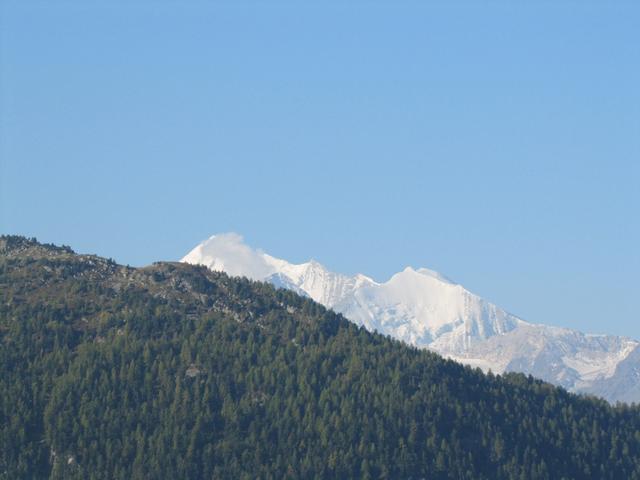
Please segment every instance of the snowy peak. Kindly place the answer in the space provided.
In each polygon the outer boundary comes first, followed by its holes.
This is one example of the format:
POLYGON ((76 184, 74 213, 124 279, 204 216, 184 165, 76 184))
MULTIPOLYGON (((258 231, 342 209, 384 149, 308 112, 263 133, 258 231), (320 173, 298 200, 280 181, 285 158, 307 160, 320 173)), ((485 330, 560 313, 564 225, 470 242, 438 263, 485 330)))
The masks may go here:
POLYGON ((182 258, 182 262, 205 265, 213 270, 222 271, 235 276, 244 276, 253 280, 268 281, 280 287, 291 289, 303 294, 324 305, 331 307, 342 298, 359 285, 367 281, 367 277, 360 275, 351 277, 331 272, 318 262, 314 260, 299 264, 293 264, 250 247, 244 243, 242 236, 235 233, 225 233, 215 235, 204 241, 182 258))
POLYGON ((294 264, 249 247, 237 233, 227 233, 213 236, 197 246, 183 258, 183 262, 198 264, 236 276, 245 276, 254 280, 267 281, 278 287, 290 289, 337 311, 355 323, 422 348, 428 348, 453 359, 499 373, 509 370, 528 373, 571 390, 599 394, 611 400, 640 401, 640 360, 636 341, 619 337, 588 335, 566 329, 528 323, 467 290, 461 285, 430 269, 407 267, 384 282, 377 282, 363 274, 350 276, 332 272, 315 260, 294 264))
POLYGON ((242 236, 235 233, 226 233, 212 236, 198 245, 183 258, 182 262, 205 265, 213 270, 225 272, 233 276, 243 276, 255 280, 262 280, 277 270, 267 260, 267 256, 262 252, 255 250, 244 244, 242 236))
POLYGON ((433 278, 443 283, 451 284, 456 285, 456 282, 454 282, 450 279, 442 274, 433 270, 426 268, 419 268, 416 270, 409 266, 403 271, 406 271, 416 273, 424 276, 433 278))
POLYGON ((232 233, 213 236, 201 243, 181 260, 190 263, 203 264, 214 270, 224 271, 232 275, 241 275, 256 280, 267 281, 279 287, 291 289, 343 314, 351 320, 371 330, 390 335, 416 346, 436 348, 443 354, 454 354, 479 341, 508 332, 517 326, 522 320, 487 302, 441 274, 426 268, 415 269, 409 266, 392 276, 387 282, 379 283, 362 274, 350 276, 332 272, 315 260, 299 264, 293 264, 247 246, 240 235, 232 233))

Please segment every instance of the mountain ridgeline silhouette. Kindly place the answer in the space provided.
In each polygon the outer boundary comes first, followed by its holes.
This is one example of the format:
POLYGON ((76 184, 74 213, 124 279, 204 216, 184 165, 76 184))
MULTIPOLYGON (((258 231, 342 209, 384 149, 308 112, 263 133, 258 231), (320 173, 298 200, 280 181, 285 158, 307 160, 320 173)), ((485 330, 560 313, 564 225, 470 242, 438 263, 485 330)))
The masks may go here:
POLYGON ((0 237, 0 478, 106 479, 215 478, 321 478, 538 479, 640 479, 640 411, 636 406, 611 405, 601 399, 579 396, 523 374, 490 375, 360 327, 306 297, 263 283, 183 263, 161 262, 142 268, 123 267, 114 261, 15 236, 0 237))

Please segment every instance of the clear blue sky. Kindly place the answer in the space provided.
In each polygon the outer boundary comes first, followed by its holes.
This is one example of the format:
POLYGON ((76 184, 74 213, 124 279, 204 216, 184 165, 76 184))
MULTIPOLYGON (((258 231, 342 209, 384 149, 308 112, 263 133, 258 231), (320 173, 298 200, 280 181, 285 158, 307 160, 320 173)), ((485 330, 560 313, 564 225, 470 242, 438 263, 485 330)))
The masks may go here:
POLYGON ((29 235, 138 266, 160 259, 178 259, 200 241, 216 232, 234 231, 244 235, 248 243, 295 262, 315 258, 338 272, 364 272, 381 281, 407 265, 432 267, 527 320, 593 331, 640 336, 640 2, 441 2, 359 2, 346 6, 326 1, 315 7, 303 2, 51 2, 2 1, 0 13, 0 232, 29 235))

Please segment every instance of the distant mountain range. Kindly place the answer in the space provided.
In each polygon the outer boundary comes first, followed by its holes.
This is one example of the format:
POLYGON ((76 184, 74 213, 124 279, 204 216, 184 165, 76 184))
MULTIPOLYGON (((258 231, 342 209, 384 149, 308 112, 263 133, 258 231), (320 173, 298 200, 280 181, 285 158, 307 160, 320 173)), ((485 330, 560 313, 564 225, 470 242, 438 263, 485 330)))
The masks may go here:
POLYGON ((353 322, 418 347, 431 349, 449 358, 496 373, 511 371, 526 373, 573 391, 597 395, 611 401, 640 402, 640 352, 637 341, 619 336, 587 334, 568 329, 527 322, 474 294, 442 275, 426 268, 407 268, 381 283, 361 274, 350 276, 330 271, 316 261, 299 264, 293 264, 247 246, 238 234, 214 235, 197 246, 183 258, 182 262, 205 265, 211 269, 270 283, 302 294, 340 313, 353 322))

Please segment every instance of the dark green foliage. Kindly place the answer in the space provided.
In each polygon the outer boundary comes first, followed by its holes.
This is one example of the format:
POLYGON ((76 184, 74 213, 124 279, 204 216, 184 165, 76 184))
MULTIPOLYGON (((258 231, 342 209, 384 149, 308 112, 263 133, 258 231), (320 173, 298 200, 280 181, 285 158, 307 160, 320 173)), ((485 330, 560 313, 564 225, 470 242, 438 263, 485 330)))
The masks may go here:
POLYGON ((110 479, 199 478, 377 478, 478 479, 640 479, 640 412, 636 407, 612 406, 598 399, 579 397, 524 375, 488 376, 425 351, 419 351, 382 336, 368 333, 315 303, 287 291, 187 265, 160 262, 144 269, 127 268, 97 257, 76 255, 68 248, 48 246, 18 237, 0 238, 0 478, 110 479))

